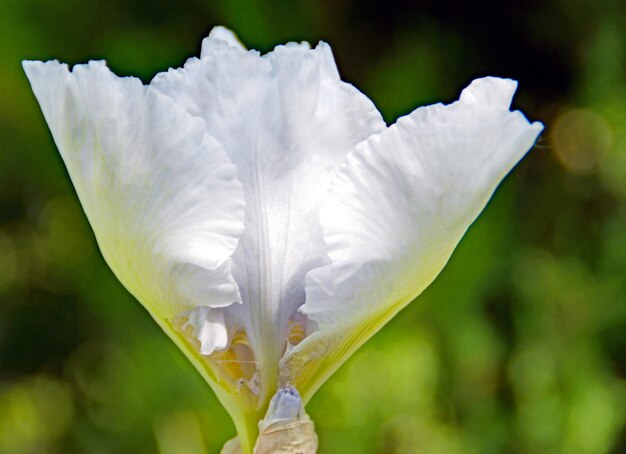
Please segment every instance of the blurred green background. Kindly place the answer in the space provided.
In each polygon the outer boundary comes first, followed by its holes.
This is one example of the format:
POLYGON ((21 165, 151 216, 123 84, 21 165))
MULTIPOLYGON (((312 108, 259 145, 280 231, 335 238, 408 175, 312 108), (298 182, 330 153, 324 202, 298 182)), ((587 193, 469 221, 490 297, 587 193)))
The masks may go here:
POLYGON ((343 75, 374 100, 388 122, 422 104, 453 100, 472 78, 484 75, 509 76, 521 82, 515 106, 548 126, 534 151, 512 172, 455 253, 449 265, 431 288, 369 342, 325 385, 308 407, 320 433, 321 453, 622 453, 626 451, 626 32, 626 2, 585 0, 380 2, 341 0, 305 1, 203 0, 0 0, 0 453, 215 453, 235 431, 229 419, 201 378, 113 276, 101 257, 41 113, 20 66, 20 60, 57 58, 70 64, 103 57, 118 74, 142 76, 143 81, 199 52, 200 40, 217 23, 232 27, 249 47, 266 51, 287 40, 329 41, 343 75))

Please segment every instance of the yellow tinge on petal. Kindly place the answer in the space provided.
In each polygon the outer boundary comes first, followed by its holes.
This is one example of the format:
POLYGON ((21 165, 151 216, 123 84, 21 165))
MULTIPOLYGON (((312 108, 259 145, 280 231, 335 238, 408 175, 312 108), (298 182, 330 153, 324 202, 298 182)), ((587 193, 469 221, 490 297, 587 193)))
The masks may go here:
POLYGON ((509 107, 516 85, 515 81, 486 77, 475 81, 463 91, 459 101, 446 106, 439 104, 418 109, 382 132, 359 144, 334 175, 327 195, 321 205, 320 216, 330 263, 308 273, 306 287, 307 299, 300 311, 317 325, 317 330, 290 351, 281 362, 281 381, 296 384, 306 402, 317 389, 352 353, 431 283, 445 265, 466 230, 483 209, 500 181, 532 146, 542 128, 541 124, 528 122, 520 112, 510 112, 509 107))
POLYGON ((341 80, 328 44, 288 43, 265 55, 246 50, 231 31, 218 27, 203 41, 201 58, 190 58, 182 68, 157 75, 147 87, 136 78, 118 78, 101 61, 77 66, 72 70, 57 62, 24 62, 24 67, 106 261, 122 283, 136 297, 210 385, 235 422, 239 438, 224 449, 248 453, 315 452, 318 446, 313 424, 304 411, 304 403, 348 357, 436 278, 470 224, 476 219, 503 178, 532 146, 543 127, 509 108, 517 84, 512 80, 487 77, 473 81, 453 104, 422 107, 387 127, 372 102, 355 88, 341 80))

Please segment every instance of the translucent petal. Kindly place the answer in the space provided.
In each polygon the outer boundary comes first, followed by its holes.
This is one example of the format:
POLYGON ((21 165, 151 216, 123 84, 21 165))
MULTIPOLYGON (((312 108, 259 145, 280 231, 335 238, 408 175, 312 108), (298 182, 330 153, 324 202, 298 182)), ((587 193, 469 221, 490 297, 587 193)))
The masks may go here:
POLYGON ((76 66, 71 73, 67 66, 54 62, 25 62, 24 67, 67 168, 105 259, 120 280, 161 323, 197 306, 223 307, 241 299, 231 272, 232 264, 230 258, 236 248, 243 226, 244 203, 241 185, 236 178, 235 169, 220 144, 207 134, 202 120, 193 117, 166 97, 134 78, 119 78, 110 72, 102 61, 76 66))
POLYGON ((509 107, 516 85, 514 81, 492 78, 475 80, 462 94, 459 101, 447 106, 439 104, 418 109, 381 133, 360 144, 333 178, 328 195, 321 207, 321 221, 331 263, 307 274, 306 303, 301 310, 318 324, 318 330, 295 347, 283 361, 283 381, 295 384, 307 401, 314 391, 347 357, 395 314, 424 290, 443 268, 463 234, 482 210, 501 180, 531 147, 542 129, 541 123, 530 124, 520 112, 510 112, 509 107))
POLYGON ((289 319, 304 302, 304 276, 310 270, 325 264, 326 256, 318 214, 319 201, 332 174, 355 145, 386 126, 371 102, 351 85, 341 82, 329 47, 322 42, 312 51, 307 43, 285 45, 262 57, 255 51, 247 52, 211 35, 203 44, 202 58, 189 60, 184 68, 158 75, 151 85, 174 100, 193 115, 204 119, 207 132, 221 143, 236 166, 238 178, 242 182, 246 201, 245 229, 234 257, 233 273, 241 291, 243 305, 228 307, 227 312, 245 327, 264 374, 263 381, 275 380, 279 361, 285 349, 289 319))

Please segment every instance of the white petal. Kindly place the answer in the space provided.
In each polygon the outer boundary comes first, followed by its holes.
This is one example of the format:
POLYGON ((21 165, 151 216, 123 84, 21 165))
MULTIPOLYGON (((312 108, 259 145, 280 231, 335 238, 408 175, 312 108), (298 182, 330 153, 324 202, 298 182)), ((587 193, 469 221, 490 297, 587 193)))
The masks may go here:
POLYGON ((101 61, 78 66, 70 73, 67 66, 54 62, 25 62, 24 67, 96 236, 105 259, 122 282, 156 318, 167 319, 198 306, 221 307, 239 300, 239 292, 231 273, 231 256, 237 246, 239 236, 243 229, 243 196, 240 183, 236 180, 235 169, 219 143, 206 134, 203 121, 192 117, 183 109, 155 90, 142 85, 138 79, 115 77, 101 61))
POLYGON ((318 376, 317 382, 302 384, 297 388, 308 396, 355 349, 429 285, 445 264, 465 231, 482 210, 501 180, 531 147, 542 129, 541 123, 529 124, 520 112, 509 112, 508 107, 516 85, 514 81, 489 78, 475 81, 462 93, 460 101, 447 106, 440 104, 417 109, 380 134, 359 145, 332 180, 328 196, 321 208, 321 218, 331 264, 308 273, 306 291, 307 301, 301 310, 318 324, 319 330, 295 347, 285 362, 284 379, 296 383, 307 379, 302 367, 313 358, 328 356, 324 365, 313 359, 308 367, 319 369, 307 376, 318 376))
POLYGON ((228 332, 222 308, 213 308, 205 306, 198 306, 187 314, 188 318, 187 324, 182 328, 191 327, 193 336, 199 340, 200 344, 200 353, 204 355, 209 355, 215 351, 226 348, 228 344, 228 332))
MULTIPOLYGON (((237 175, 243 185, 246 203, 246 228, 234 257, 234 276, 239 285, 244 305, 227 309, 245 327, 260 363, 277 371, 278 362, 286 346, 288 319, 304 301, 304 276, 310 270, 323 264, 326 258, 318 214, 319 199, 324 192, 330 176, 356 144, 384 128, 384 122, 372 103, 352 86, 340 81, 330 48, 322 42, 312 51, 306 43, 285 45, 262 57, 255 51, 246 52, 209 36, 203 46, 202 60, 190 60, 183 69, 158 75, 151 85, 171 97, 193 115, 204 119, 208 133, 221 142, 237 168, 237 175)), ((264 378, 271 379, 271 371, 264 378)))
POLYGON ((232 47, 245 50, 245 47, 237 37, 234 32, 222 26, 216 26, 211 31, 208 37, 203 40, 202 44, 201 57, 203 57, 212 52, 212 46, 218 41, 223 42, 232 47))

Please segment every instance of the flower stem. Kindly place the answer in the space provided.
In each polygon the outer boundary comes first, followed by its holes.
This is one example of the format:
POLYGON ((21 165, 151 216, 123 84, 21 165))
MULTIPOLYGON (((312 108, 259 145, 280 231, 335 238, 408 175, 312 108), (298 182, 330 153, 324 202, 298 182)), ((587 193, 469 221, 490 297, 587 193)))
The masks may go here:
POLYGON ((239 418, 234 419, 234 421, 240 444, 241 454, 253 454, 255 444, 259 433, 258 422, 263 416, 256 413, 248 413, 239 418))

